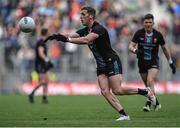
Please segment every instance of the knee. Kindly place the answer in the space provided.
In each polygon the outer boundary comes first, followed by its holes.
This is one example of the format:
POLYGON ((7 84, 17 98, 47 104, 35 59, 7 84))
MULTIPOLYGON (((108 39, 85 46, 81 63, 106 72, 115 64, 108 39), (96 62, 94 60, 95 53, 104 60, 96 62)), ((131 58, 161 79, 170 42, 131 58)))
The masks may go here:
POLYGON ((123 95, 123 91, 121 89, 115 88, 116 89, 112 89, 113 94, 118 95, 123 95))
POLYGON ((153 85, 155 82, 156 81, 152 78, 149 78, 147 81, 147 85, 153 85))
POLYGON ((102 90, 101 89, 101 94, 106 97, 107 96, 110 94, 110 90, 106 89, 102 90))
POLYGON ((41 84, 46 86, 47 84, 47 80, 41 80, 40 82, 41 84))

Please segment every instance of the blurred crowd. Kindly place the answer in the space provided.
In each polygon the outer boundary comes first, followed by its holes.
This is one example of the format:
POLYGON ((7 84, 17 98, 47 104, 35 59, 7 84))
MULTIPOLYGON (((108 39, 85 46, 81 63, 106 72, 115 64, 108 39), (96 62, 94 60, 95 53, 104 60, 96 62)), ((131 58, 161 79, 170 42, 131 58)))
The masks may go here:
MULTIPOLYGON (((79 21, 79 12, 81 7, 85 5, 90 5, 97 9, 97 20, 103 24, 107 28, 109 32, 112 45, 119 53, 124 49, 124 45, 128 43, 131 39, 134 32, 138 29, 142 27, 142 17, 151 10, 151 5, 154 0, 150 1, 144 0, 0 0, 0 38, 1 42, 5 42, 4 46, 5 50, 5 64, 7 69, 11 70, 15 68, 22 70, 31 69, 33 68, 34 55, 34 51, 33 49, 38 38, 39 37, 41 28, 44 27, 48 28, 50 33, 63 32, 72 32, 81 27, 82 27, 79 21), (36 23, 36 30, 30 34, 26 34, 19 31, 18 26, 18 21, 24 16, 28 16, 33 17, 36 23)), ((180 68, 180 4, 180 0, 155 0, 157 3, 159 8, 164 8, 165 12, 170 16, 170 23, 162 18, 155 24, 156 28, 162 32, 167 40, 168 45, 170 46, 173 57, 176 61, 177 66, 180 68)), ((49 50, 49 55, 53 61, 57 69, 59 68, 60 62, 61 57, 68 54, 70 55, 76 52, 79 46, 70 44, 64 44, 54 41, 50 43, 49 50)))

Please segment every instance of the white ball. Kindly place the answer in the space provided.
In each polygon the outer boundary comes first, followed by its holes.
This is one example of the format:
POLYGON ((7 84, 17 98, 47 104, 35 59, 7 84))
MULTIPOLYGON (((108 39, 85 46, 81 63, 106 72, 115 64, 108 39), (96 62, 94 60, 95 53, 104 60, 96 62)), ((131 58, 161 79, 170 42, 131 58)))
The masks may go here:
POLYGON ((26 17, 28 16, 21 18, 19 22, 19 27, 21 31, 27 33, 32 32, 35 28, 35 24, 34 20, 30 17, 26 17))

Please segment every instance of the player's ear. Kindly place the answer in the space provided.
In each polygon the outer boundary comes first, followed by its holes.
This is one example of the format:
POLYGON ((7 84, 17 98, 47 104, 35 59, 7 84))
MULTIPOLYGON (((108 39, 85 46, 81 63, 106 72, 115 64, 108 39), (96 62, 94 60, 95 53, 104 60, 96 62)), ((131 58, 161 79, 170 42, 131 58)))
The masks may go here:
POLYGON ((152 19, 153 26, 155 24, 154 19, 152 19))

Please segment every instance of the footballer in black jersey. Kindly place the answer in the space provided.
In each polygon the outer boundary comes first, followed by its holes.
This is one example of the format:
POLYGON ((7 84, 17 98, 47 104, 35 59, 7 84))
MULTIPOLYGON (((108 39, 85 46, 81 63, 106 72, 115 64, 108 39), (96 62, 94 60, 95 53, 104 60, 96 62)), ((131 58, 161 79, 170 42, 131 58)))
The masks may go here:
POLYGON ((44 56, 47 56, 47 47, 42 38, 40 38, 37 42, 36 46, 35 47, 35 52, 36 56, 35 61, 35 70, 39 73, 46 73, 47 71, 46 65, 46 61, 43 59, 39 53, 39 49, 43 49, 43 52, 44 56))
POLYGON ((43 90, 42 103, 48 103, 47 97, 48 85, 48 73, 47 75, 48 70, 52 68, 53 66, 53 64, 52 64, 47 56, 47 50, 46 43, 44 43, 45 38, 47 37, 48 31, 47 29, 43 28, 42 28, 41 32, 41 36, 39 40, 38 40, 36 45, 35 48, 35 52, 36 56, 35 61, 35 69, 37 72, 39 76, 39 82, 38 84, 28 96, 30 103, 34 103, 34 94, 39 87, 43 86, 43 90))
POLYGON ((96 12, 94 8, 87 6, 89 7, 83 7, 80 12, 80 20, 81 22, 85 27, 79 30, 75 33, 68 34, 62 33, 53 34, 46 39, 46 41, 55 39, 59 41, 66 42, 68 42, 76 44, 84 44, 88 45, 94 56, 96 60, 97 66, 97 74, 99 86, 102 94, 115 110, 119 112, 120 116, 117 120, 119 121, 124 120, 130 120, 130 118, 125 112, 119 101, 115 95, 132 95, 139 94, 147 97, 151 100, 152 104, 155 104, 155 96, 152 94, 150 89, 131 88, 127 87, 123 87, 121 86, 122 78, 122 67, 121 62, 119 57, 116 53, 111 47, 109 36, 108 32, 107 32, 106 28, 101 25, 96 21, 95 20, 95 16, 96 12))
MULTIPOLYGON (((159 46, 161 47, 166 57, 169 62, 170 67, 171 67, 173 75, 176 71, 176 68, 172 59, 171 60, 171 55, 168 48, 165 43, 165 41, 161 33, 155 29, 153 28, 154 20, 154 16, 151 14, 146 14, 143 21, 144 27, 144 28, 138 30, 134 35, 129 45, 129 50, 137 55, 139 72, 144 83, 146 87, 150 87, 153 91, 155 95, 154 85, 158 78, 159 68, 159 55, 158 57, 159 46)), ((150 105, 151 105, 149 101, 147 101, 146 104, 143 109, 146 112, 151 110, 150 105)), ((155 109, 157 110, 162 107, 161 106, 159 103, 160 102, 157 99, 155 109)))
POLYGON ((83 37, 87 35, 91 32, 96 34, 99 35, 99 38, 98 38, 93 41, 89 43, 88 44, 89 49, 91 50, 95 58, 97 65, 97 75, 104 74, 108 75, 106 76, 111 76, 117 74, 122 74, 122 67, 121 62, 118 56, 114 50, 112 48, 110 42, 109 36, 107 30, 101 25, 97 22, 95 21, 90 29, 88 27, 84 27, 84 28, 77 31, 76 33, 78 33, 80 37, 83 37))

